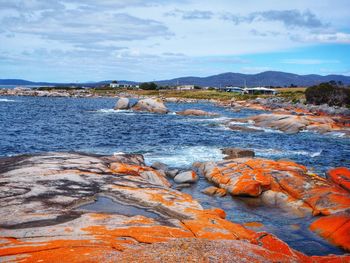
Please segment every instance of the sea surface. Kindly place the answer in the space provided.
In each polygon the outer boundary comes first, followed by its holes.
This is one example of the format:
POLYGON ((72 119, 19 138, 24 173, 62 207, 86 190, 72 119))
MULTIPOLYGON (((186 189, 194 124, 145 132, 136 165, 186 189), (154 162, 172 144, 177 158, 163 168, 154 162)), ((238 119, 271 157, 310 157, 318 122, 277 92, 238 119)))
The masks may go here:
MULTIPOLYGON (((237 112, 207 103, 178 104, 174 103, 166 103, 172 113, 165 115, 112 110, 117 99, 111 98, 50 98, 28 97, 0 97, 0 156, 5 156, 52 151, 75 151, 91 153, 110 154, 121 152, 143 154, 148 164, 157 161, 162 161, 170 166, 185 169, 190 167, 194 161, 222 160, 221 148, 228 147, 240 147, 254 150, 257 156, 272 159, 288 158, 306 166, 323 176, 328 169, 339 166, 350 167, 350 140, 337 133, 322 135, 310 132, 303 132, 292 135, 269 129, 265 129, 260 132, 247 132, 233 131, 225 127, 224 123, 230 119, 263 113, 263 111, 245 110, 237 112), (219 113, 220 117, 190 117, 176 115, 174 112, 192 108, 219 113)), ((200 201, 204 208, 208 208, 213 206, 222 208, 226 211, 228 219, 238 223, 260 222, 262 226, 253 230, 268 231, 276 235, 293 247, 309 255, 342 254, 342 250, 334 247, 308 230, 307 226, 314 218, 299 218, 275 208, 262 207, 252 198, 233 198, 229 196, 222 198, 210 197, 199 192, 210 184, 202 177, 197 184, 183 191, 191 194, 200 201)))

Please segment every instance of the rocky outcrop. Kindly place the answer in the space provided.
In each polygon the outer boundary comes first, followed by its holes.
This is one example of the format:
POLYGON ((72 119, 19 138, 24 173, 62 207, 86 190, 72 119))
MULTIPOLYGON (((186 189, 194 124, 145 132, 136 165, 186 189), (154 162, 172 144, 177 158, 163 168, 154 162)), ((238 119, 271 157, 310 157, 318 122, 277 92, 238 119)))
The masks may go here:
POLYGON ((130 109, 130 100, 127 98, 119 98, 114 109, 117 110, 125 110, 130 109))
POLYGON ((246 149, 236 148, 224 148, 223 150, 222 148, 222 153, 227 156, 224 157, 225 160, 239 158, 250 157, 254 157, 255 155, 254 151, 246 149))
POLYGON ((132 110, 137 111, 142 111, 156 113, 165 114, 169 112, 169 111, 166 107, 161 99, 157 99, 147 98, 148 99, 139 100, 132 108, 132 110))
POLYGON ((176 114, 186 116, 208 116, 206 117, 213 116, 218 116, 219 114, 211 112, 207 112, 202 110, 194 109, 188 109, 183 111, 177 112, 176 113, 176 114))
POLYGON ((309 262, 321 260, 350 260, 347 256, 308 257, 292 249, 286 244, 272 235, 265 232, 257 233, 238 224, 225 220, 225 212, 220 209, 203 209, 201 205, 189 195, 169 188, 169 184, 154 170, 143 163, 141 157, 130 155, 102 156, 71 153, 49 153, 31 156, 27 155, 0 159, 0 193, 1 197, 0 218, 0 258, 2 262, 126 262, 134 261, 157 262, 171 258, 172 263, 176 259, 183 263, 193 258, 205 261, 220 262, 219 254, 226 252, 222 255, 224 259, 232 260, 244 257, 248 260, 294 262, 309 262), (107 197, 120 204, 137 207, 137 211, 146 211, 125 215, 122 207, 115 213, 83 210, 79 208, 81 204, 92 203, 99 196, 107 197))
MULTIPOLYGON (((297 115, 275 113, 273 114, 262 114, 242 119, 238 119, 238 121, 243 122, 250 122, 258 127, 275 129, 291 134, 306 130, 321 133, 326 133, 334 131, 342 132, 346 135, 350 135, 350 130, 348 127, 340 125, 338 121, 330 117, 326 117, 306 115, 301 116, 297 115)), ((228 123, 229 128, 231 123, 228 123)))
POLYGON ((319 214, 326 215, 332 214, 350 208, 350 196, 349 192, 330 181, 308 171, 306 167, 302 166, 290 161, 286 161, 282 160, 278 161, 263 159, 241 158, 216 163, 212 162, 203 163, 199 168, 206 178, 217 186, 224 189, 232 195, 243 196, 261 197, 264 202, 268 204, 274 205, 303 214, 311 213, 315 215, 319 214))

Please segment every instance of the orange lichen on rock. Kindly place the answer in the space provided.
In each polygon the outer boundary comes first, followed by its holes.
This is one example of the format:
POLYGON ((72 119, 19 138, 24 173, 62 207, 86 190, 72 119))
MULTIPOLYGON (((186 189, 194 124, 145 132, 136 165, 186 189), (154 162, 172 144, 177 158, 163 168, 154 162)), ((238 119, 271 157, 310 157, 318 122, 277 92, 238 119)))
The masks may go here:
POLYGON ((348 168, 344 167, 340 167, 338 168, 332 169, 328 171, 327 176, 335 183, 339 185, 348 191, 350 191, 350 171, 348 168))
POLYGON ((259 228, 265 225, 261 224, 263 223, 257 222, 247 222, 242 225, 249 227, 258 228, 259 228))
MULTIPOLYGON (((272 191, 283 194, 285 198, 279 198, 278 201, 274 200, 270 202, 287 208, 300 207, 305 212, 312 209, 314 215, 320 214, 327 215, 348 209, 350 206, 350 193, 337 185, 331 181, 309 172, 306 167, 290 161, 282 160, 278 161, 255 158, 241 158, 215 163, 212 162, 202 163, 199 168, 207 179, 219 187, 234 195, 258 197, 263 193, 267 191, 272 191), (282 202, 288 203, 290 205, 282 205, 282 202)), ((272 195, 264 195, 264 199, 268 198, 272 198, 272 195)), ((340 171, 344 174, 344 168, 340 171)))
POLYGON ((310 229, 329 241, 334 244, 341 247, 346 250, 350 251, 350 211, 346 212, 343 212, 319 218, 311 224, 310 229))

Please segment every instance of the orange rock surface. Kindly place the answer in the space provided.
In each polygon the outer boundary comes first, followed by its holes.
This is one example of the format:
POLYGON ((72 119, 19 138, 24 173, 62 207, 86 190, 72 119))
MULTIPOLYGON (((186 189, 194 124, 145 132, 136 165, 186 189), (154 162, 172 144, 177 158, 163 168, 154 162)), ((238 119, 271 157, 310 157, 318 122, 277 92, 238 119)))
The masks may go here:
POLYGON ((283 205, 287 203, 290 209, 294 208, 306 211, 311 209, 314 215, 320 214, 327 215, 348 209, 350 206, 350 193, 329 180, 327 180, 315 174, 308 172, 307 168, 290 161, 281 160, 277 161, 255 158, 242 158, 227 161, 223 161, 215 163, 211 162, 203 163, 200 168, 206 178, 220 188, 227 190, 227 192, 233 195, 248 196, 256 197, 261 196, 265 199, 270 199, 275 198, 272 203, 283 205))
POLYGON ((339 185, 348 191, 350 191, 350 170, 345 167, 340 167, 328 171, 327 176, 335 183, 339 185))
POLYGON ((348 212, 343 212, 328 216, 319 218, 311 224, 310 229, 318 234, 332 243, 341 247, 346 250, 350 251, 350 211, 346 211, 348 212))
MULTIPOLYGON (((160 262, 168 260, 175 262, 199 261, 204 262, 221 262, 245 260, 251 262, 273 261, 278 262, 320 262, 328 260, 349 261, 350 256, 308 257, 290 248, 287 244, 267 232, 257 233, 242 226, 224 219, 226 215, 222 209, 215 208, 206 210, 189 195, 170 188, 163 182, 159 180, 157 173, 143 164, 121 162, 111 158, 68 153, 52 153, 33 157, 9 158, 2 162, 4 168, 0 174, 0 178, 13 186, 10 190, 6 184, 0 185, 4 205, 0 210, 0 262, 131 262, 160 262), (129 203, 156 215, 152 217, 139 214, 125 215, 117 213, 101 213, 76 210, 78 203, 91 202, 99 193, 121 202, 129 203)), ((261 185, 261 189, 267 189, 269 180, 265 180, 263 168, 256 177, 261 185)), ((284 168, 292 165, 286 163, 284 168)), ((298 170, 305 171, 302 166, 298 170)), ((124 156, 123 160, 131 157, 124 156)))

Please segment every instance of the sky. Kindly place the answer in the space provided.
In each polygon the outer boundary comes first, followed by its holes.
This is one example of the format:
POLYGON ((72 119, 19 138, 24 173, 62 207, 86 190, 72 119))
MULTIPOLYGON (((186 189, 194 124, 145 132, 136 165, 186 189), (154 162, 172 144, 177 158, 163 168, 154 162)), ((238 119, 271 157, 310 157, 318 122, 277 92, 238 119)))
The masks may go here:
POLYGON ((350 75, 350 0, 248 0, 244 1, 232 0, 149 0, 145 1, 137 0, 0 0, 0 78, 20 78, 34 81, 75 82, 114 80, 152 81, 185 76, 207 76, 227 72, 235 72, 253 74, 269 70, 290 72, 300 74, 337 74, 350 75))

